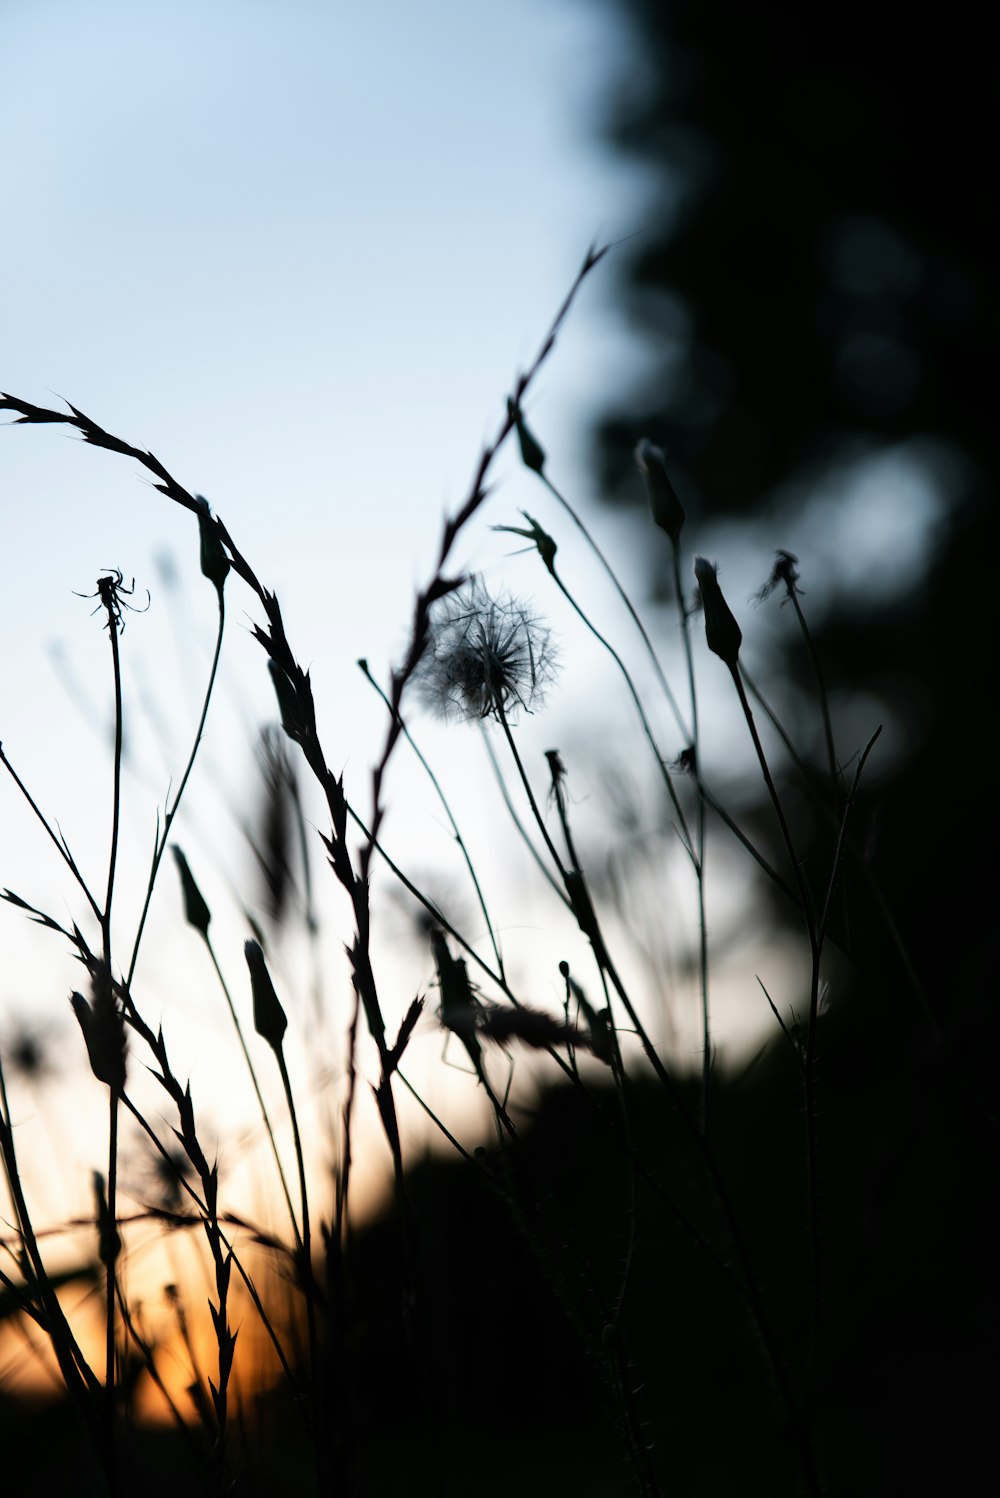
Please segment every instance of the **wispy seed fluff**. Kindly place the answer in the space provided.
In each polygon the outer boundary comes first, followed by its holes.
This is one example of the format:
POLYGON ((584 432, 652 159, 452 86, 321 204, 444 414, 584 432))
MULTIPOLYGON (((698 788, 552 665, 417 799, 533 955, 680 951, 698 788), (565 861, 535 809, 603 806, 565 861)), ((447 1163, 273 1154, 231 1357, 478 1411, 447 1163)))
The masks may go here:
POLYGON ((493 598, 480 579, 474 578, 438 602, 432 613, 427 644, 415 679, 424 702, 439 715, 450 720, 496 719, 510 721, 520 708, 529 712, 541 703, 556 674, 556 656, 550 633, 530 607, 506 593, 493 598))

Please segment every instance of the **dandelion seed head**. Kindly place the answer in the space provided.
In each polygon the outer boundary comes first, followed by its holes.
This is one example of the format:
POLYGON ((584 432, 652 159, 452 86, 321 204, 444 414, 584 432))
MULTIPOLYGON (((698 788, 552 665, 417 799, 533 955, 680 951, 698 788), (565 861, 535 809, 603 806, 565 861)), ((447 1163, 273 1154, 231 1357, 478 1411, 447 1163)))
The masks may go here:
POLYGON ((432 613, 426 647, 415 678, 423 701, 441 717, 451 720, 493 719, 512 721, 520 708, 529 713, 540 705, 556 674, 556 657, 550 631, 529 606, 507 594, 492 596, 480 579, 474 579, 438 602, 432 613))

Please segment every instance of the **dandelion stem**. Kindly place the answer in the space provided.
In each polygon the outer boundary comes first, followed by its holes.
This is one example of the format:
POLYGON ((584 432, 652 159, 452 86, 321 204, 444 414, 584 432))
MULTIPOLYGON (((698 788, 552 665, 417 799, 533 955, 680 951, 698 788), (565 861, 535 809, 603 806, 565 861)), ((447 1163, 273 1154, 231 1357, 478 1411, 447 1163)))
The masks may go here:
POLYGON ((482 741, 490 762, 508 813, 517 831, 539 869, 557 896, 567 908, 571 908, 570 901, 535 846, 514 805, 487 730, 484 724, 482 728, 482 741))
POLYGON ((531 810, 553 862, 561 877, 565 878, 565 869, 557 849, 549 833, 537 803, 526 771, 517 748, 503 704, 497 703, 497 715, 509 747, 513 760, 527 797, 531 810))
POLYGON ((390 699, 371 674, 366 661, 362 660, 358 664, 366 679, 377 693, 390 712, 396 712, 400 729, 427 775, 447 816, 456 842, 461 852, 471 879, 480 909, 484 918, 498 969, 503 974, 503 960, 480 883, 472 860, 447 798, 436 774, 415 741, 397 709, 393 709, 390 699))

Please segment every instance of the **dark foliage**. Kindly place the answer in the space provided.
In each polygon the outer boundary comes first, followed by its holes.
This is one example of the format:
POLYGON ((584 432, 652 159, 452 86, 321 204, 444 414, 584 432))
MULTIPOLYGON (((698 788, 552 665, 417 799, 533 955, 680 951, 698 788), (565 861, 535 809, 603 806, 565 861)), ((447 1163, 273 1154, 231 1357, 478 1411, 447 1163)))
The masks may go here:
MULTIPOLYGON (((596 445, 603 492, 625 503, 641 496, 630 453, 641 436, 663 444, 693 525, 724 515, 764 522, 770 544, 784 544, 765 508, 779 485, 821 478, 846 454, 910 441, 942 485, 949 513, 920 592, 888 610, 859 603, 825 620, 819 644, 830 688, 879 697, 891 712, 900 773, 878 798, 864 797, 858 820, 932 1003, 970 1058, 984 1044, 991 1014, 986 981, 992 922, 985 863, 993 812, 983 794, 991 775, 990 736, 981 732, 993 622, 988 584, 996 476, 1000 462, 993 382, 998 319, 998 226, 990 189, 995 82, 992 22, 979 7, 848 3, 831 9, 715 0, 618 0, 617 9, 633 40, 632 63, 614 80, 605 130, 615 148, 657 170, 656 186, 637 237, 619 253, 618 300, 653 361, 651 373, 617 396, 598 428, 596 445)), ((863 965, 881 961, 864 916, 854 935, 863 965)), ((811 687, 804 653, 791 647, 783 669, 811 687)), ((667 564, 651 584, 669 591, 667 564)))
MULTIPOLYGON (((349 1380, 351 1436, 360 1493, 533 1498, 559 1492, 589 1498, 631 1491, 603 1363, 600 1316, 570 1245, 584 1243, 593 1283, 608 1296, 620 1281, 629 1218, 627 1173, 603 1123, 574 1093, 560 1088, 544 1095, 514 1149, 484 1157, 485 1172, 457 1160, 427 1159, 407 1176, 416 1229, 418 1299, 408 1312, 398 1223, 390 1216, 359 1235, 351 1261, 351 1341, 333 1353, 349 1380), (514 1184, 519 1202, 513 1212, 502 1196, 514 1184)), ((809 1414, 824 1492, 856 1498, 927 1492, 985 1496, 996 1476, 996 1414, 989 1368, 1000 1327, 989 1234, 992 1144, 917 1026, 888 1022, 876 994, 862 992, 824 1020, 823 1219, 828 1278, 823 1355, 807 1381, 814 1394, 809 1414)), ((650 1189, 639 1182, 634 1263, 622 1319, 623 1339, 663 1492, 776 1494, 797 1489, 795 1458, 749 1321, 719 1271, 693 1248, 650 1189)), ((720 1160, 732 1184, 772 1324, 792 1370, 805 1366, 809 1314, 799 1076, 788 1043, 781 1040, 746 1076, 720 1083, 713 1109, 720 1160)), ((313 1480, 296 1415, 282 1390, 261 1402, 234 1492, 244 1495, 310 1493, 313 1480)), ((31 1429, 4 1410, 11 1492, 36 1498, 63 1492, 72 1429, 54 1440, 51 1411, 31 1429)), ((633 1123, 658 1181, 693 1211, 706 1205, 658 1088, 630 1088, 633 1123)), ((181 1469, 188 1453, 170 1437, 135 1434, 134 1468, 181 1469)), ((619 1107, 610 1088, 599 1095, 612 1131, 619 1107)), ((324 1419, 335 1425, 346 1407, 331 1400, 324 1419)))

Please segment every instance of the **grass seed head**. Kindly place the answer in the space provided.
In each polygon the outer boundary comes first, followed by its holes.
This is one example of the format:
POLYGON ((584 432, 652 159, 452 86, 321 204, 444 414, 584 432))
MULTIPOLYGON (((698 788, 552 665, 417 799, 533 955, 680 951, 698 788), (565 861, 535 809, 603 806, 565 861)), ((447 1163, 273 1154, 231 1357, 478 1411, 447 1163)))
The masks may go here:
POLYGON ((282 727, 287 735, 295 742, 302 742, 306 730, 294 683, 284 669, 271 657, 267 663, 278 703, 282 727))

